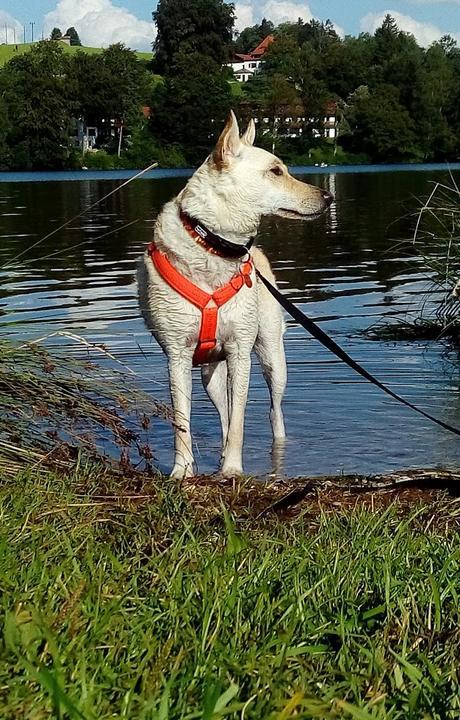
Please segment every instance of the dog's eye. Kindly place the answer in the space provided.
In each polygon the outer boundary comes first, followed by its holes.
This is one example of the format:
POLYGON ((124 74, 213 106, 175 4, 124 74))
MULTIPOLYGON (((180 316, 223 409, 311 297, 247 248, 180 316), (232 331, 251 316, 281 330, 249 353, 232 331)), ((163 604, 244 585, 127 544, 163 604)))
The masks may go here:
POLYGON ((279 166, 275 166, 270 169, 270 172, 277 176, 281 176, 283 173, 283 169, 279 166))

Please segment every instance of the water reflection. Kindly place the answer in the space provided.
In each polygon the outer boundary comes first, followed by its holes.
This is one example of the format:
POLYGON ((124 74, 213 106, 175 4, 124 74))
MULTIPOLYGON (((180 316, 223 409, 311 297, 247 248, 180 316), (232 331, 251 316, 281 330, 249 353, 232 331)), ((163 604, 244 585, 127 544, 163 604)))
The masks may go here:
MULTIPOLYGON (((361 332, 385 316, 393 317, 418 308, 428 287, 417 258, 409 256, 401 241, 413 233, 414 197, 428 195, 428 181, 448 178, 446 172, 431 176, 416 172, 373 175, 313 173, 304 179, 323 186, 335 195, 336 202, 325 216, 312 224, 267 218, 262 224, 259 240, 271 259, 283 290, 375 374, 398 391, 448 422, 460 424, 457 365, 450 362, 442 345, 422 343, 377 343, 367 340, 361 332)), ((117 182, 101 181, 4 184, 0 186, 0 265, 11 265, 0 276, 0 320, 3 331, 15 336, 32 338, 57 329, 69 329, 94 342, 105 343, 116 356, 139 373, 146 388, 161 399, 168 397, 166 369, 162 353, 146 332, 138 312, 134 277, 136 260, 150 239, 154 217, 164 202, 181 190, 185 177, 137 181, 99 207, 92 210, 78 222, 29 251, 34 242, 114 188, 117 182)), ((257 474, 271 471, 283 461, 287 474, 378 471, 399 467, 456 463, 460 453, 453 438, 397 405, 360 380, 289 320, 286 338, 289 373, 285 410, 289 438, 283 451, 272 455, 267 392, 258 367, 254 368, 248 410, 246 441, 246 469, 257 474)), ((196 382, 193 419, 197 458, 202 471, 214 470, 218 462, 219 428, 215 412, 196 382)), ((171 461, 172 441, 169 429, 159 421, 154 423, 154 445, 160 466, 166 468, 171 461)))

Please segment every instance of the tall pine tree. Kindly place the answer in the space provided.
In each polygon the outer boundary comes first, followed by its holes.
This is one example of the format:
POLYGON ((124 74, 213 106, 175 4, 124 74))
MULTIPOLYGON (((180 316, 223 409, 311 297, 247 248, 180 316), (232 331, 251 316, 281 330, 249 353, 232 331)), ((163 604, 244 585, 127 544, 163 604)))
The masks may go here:
POLYGON ((155 55, 155 70, 161 74, 170 74, 175 62, 174 57, 178 54, 195 53, 210 58, 220 65, 229 58, 229 49, 232 41, 234 20, 234 5, 220 0, 189 0, 185 3, 181 0, 159 0, 157 8, 152 15, 157 27, 157 35, 153 47, 155 55))
POLYGON ((70 37, 70 42, 71 46, 81 46, 82 44, 77 31, 76 31, 75 27, 71 26, 73 27, 68 28, 66 32, 66 36, 70 37))
POLYGON ((152 124, 155 134, 165 141, 175 141, 184 146, 190 162, 197 162, 209 151, 230 108, 231 102, 230 87, 223 70, 223 63, 229 58, 234 24, 234 6, 221 0, 188 0, 187 4, 180 0, 160 0, 153 16, 157 25, 157 37, 154 45, 155 57, 155 69, 163 74, 164 83, 158 88, 152 124))

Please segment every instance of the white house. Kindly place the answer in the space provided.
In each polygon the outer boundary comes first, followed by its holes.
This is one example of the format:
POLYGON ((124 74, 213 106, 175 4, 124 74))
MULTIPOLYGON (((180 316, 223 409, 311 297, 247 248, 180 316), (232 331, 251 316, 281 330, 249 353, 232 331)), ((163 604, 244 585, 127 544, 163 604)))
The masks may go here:
POLYGON ((325 108, 325 114, 323 122, 323 133, 325 138, 330 139, 336 139, 338 134, 338 126, 337 105, 334 101, 330 101, 325 108))
POLYGON ((252 51, 248 54, 242 54, 238 53, 234 55, 233 61, 227 64, 228 67, 231 67, 238 82, 247 82, 260 67, 263 57, 269 46, 274 39, 273 35, 269 35, 252 51))
POLYGON ((255 71, 255 70, 249 68, 245 68, 244 66, 240 69, 234 69, 234 75, 235 79, 239 82, 246 82, 250 79, 251 79, 255 71))

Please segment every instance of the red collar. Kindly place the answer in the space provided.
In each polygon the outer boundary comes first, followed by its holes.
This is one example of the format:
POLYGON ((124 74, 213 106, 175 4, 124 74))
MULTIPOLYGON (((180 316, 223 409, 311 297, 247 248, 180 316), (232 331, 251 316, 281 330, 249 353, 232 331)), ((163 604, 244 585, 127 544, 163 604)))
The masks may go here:
POLYGON ((209 362, 209 355, 215 348, 217 343, 216 339, 218 316, 218 309, 238 293, 243 286, 252 287, 253 283, 252 275, 254 267, 251 258, 241 263, 239 270, 228 283, 211 294, 204 291, 179 272, 169 260, 166 255, 159 251, 153 243, 150 243, 148 250, 154 265, 159 274, 174 290, 191 303, 201 310, 202 316, 198 340, 193 359, 193 364, 198 365, 209 362))
POLYGON ((254 241, 253 237, 250 238, 247 244, 243 244, 235 243, 224 238, 208 229, 202 222, 191 216, 180 208, 180 218, 183 225, 190 236, 202 247, 207 251, 218 256, 230 259, 237 259, 248 255, 254 241))

